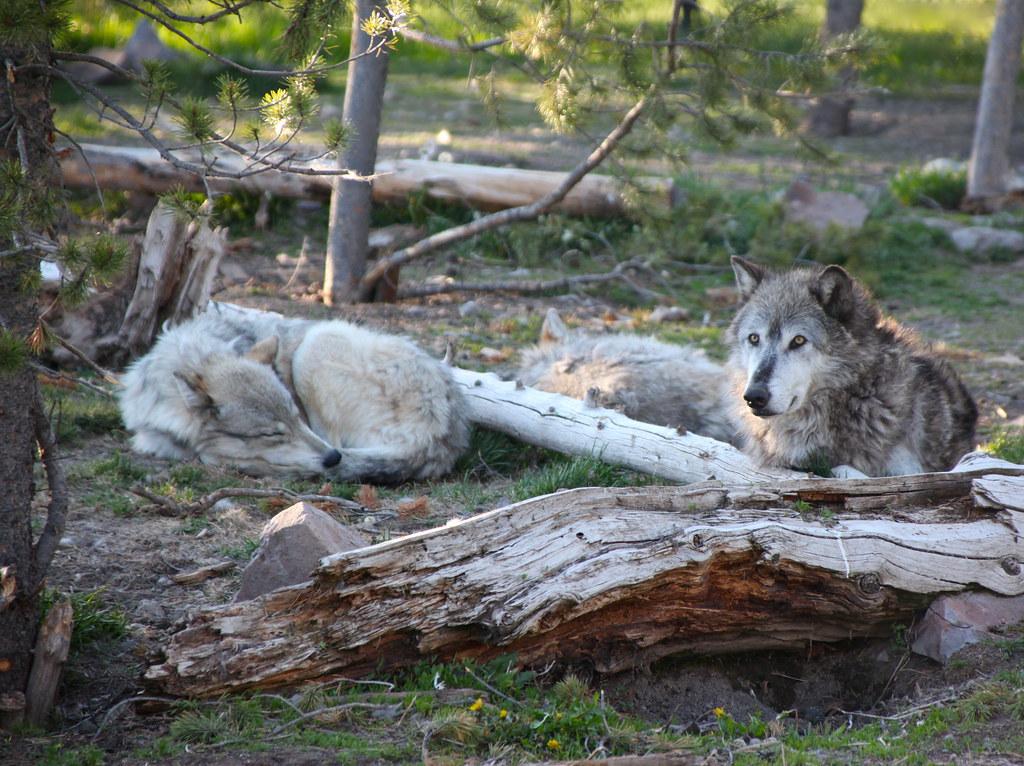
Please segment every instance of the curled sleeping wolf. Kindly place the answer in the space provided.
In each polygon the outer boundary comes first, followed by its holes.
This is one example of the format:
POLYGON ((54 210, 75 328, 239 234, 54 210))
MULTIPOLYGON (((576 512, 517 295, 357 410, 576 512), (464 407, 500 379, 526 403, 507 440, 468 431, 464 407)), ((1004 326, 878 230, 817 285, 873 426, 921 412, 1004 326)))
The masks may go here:
POLYGON ((773 272, 735 256, 731 259, 742 303, 728 331, 731 350, 729 368, 746 433, 744 449, 763 464, 805 468, 825 461, 828 466, 850 466, 866 475, 879 476, 950 470, 960 457, 972 449, 978 410, 956 371, 910 331, 882 315, 868 294, 840 266, 773 272))
POLYGON ((125 373, 119 406, 135 450, 160 457, 198 460, 211 465, 231 465, 248 474, 263 476, 304 477, 322 474, 340 481, 358 480, 377 483, 395 483, 445 474, 468 445, 468 428, 462 397, 446 367, 406 340, 339 321, 308 321, 275 316, 209 313, 165 331, 150 351, 125 373))
POLYGON ((662 342, 653 338, 634 335, 591 335, 568 331, 555 309, 549 309, 543 324, 539 343, 523 352, 517 378, 525 385, 583 400, 591 386, 599 389, 598 403, 604 407, 617 410, 631 418, 658 425, 684 428, 695 433, 726 442, 735 441, 735 428, 731 420, 727 377, 722 368, 704 357, 702 352, 686 347, 662 342))

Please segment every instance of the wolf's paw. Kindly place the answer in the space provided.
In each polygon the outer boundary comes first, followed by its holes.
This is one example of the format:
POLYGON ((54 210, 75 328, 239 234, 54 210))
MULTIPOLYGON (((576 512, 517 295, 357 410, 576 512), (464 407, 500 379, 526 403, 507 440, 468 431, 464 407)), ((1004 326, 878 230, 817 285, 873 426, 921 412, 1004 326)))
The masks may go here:
POLYGON ((831 469, 834 478, 845 479, 851 479, 868 478, 867 475, 852 467, 847 465, 839 465, 841 466, 836 466, 831 469))

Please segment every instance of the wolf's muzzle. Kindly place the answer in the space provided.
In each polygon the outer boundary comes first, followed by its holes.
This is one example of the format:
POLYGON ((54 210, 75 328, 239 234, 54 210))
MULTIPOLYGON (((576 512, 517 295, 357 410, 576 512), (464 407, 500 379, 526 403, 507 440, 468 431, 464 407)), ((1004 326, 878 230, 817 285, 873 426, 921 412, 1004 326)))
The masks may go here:
POLYGON ((769 392, 766 387, 754 384, 748 387, 743 396, 748 405, 755 415, 764 415, 771 397, 769 392))

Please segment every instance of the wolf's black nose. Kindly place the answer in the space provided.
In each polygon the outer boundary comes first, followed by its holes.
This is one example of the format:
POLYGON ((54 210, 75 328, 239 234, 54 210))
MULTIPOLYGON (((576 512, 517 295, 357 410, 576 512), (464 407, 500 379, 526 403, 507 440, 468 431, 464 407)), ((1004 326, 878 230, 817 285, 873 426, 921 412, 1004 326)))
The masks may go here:
POLYGON ((750 408, 756 411, 763 410, 767 405, 770 399, 770 394, 767 389, 761 386, 751 386, 746 391, 743 396, 750 408))
POLYGON ((325 468, 331 468, 339 464, 341 460, 341 455, 339 451, 333 449, 324 454, 322 461, 322 466, 325 468))

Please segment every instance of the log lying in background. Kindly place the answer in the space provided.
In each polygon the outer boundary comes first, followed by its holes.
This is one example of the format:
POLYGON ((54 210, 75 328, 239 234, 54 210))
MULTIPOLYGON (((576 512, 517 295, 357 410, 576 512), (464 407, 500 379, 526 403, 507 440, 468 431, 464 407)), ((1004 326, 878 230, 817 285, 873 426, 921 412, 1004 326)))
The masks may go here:
POLYGON ((512 381, 505 381, 492 373, 480 373, 458 368, 451 368, 456 381, 462 387, 470 420, 510 435, 520 441, 572 455, 595 455, 606 461, 673 482, 688 483, 717 479, 727 483, 778 481, 807 475, 788 470, 760 468, 732 445, 695 434, 681 434, 676 430, 633 420, 615 411, 589 405, 583 401, 522 386, 512 381))
MULTIPOLYGON (((815 491, 830 498, 828 512, 788 510, 781 499, 810 491, 807 479, 760 489, 754 503, 751 487, 729 488, 715 481, 692 487, 593 488, 563 491, 491 511, 454 524, 323 559, 312 582, 279 590, 255 600, 202 609, 165 647, 165 662, 150 668, 145 677, 159 692, 201 698, 254 687, 282 687, 336 675, 363 675, 403 667, 423 659, 488 658, 515 651, 522 665, 587 663, 602 673, 640 666, 679 652, 714 654, 759 649, 796 649, 815 643, 886 634, 893 622, 908 621, 937 595, 980 587, 1005 596, 1024 593, 1021 565, 1024 512, 962 503, 935 510, 866 515, 842 511, 842 497, 858 480, 816 480, 815 491)), ((962 487, 995 471, 1012 476, 1018 498, 1024 493, 1024 467, 1004 464, 956 474, 962 487)), ((945 498, 949 485, 944 474, 927 474, 915 480, 916 499, 926 498, 930 486, 945 498)))
MULTIPOLYGON (((564 173, 416 160, 395 160, 378 162, 372 198, 377 202, 405 201, 413 192, 422 191, 435 198, 459 202, 480 210, 491 212, 534 202, 560 183, 564 173)), ((195 193, 206 190, 198 175, 180 169, 163 160, 155 149, 82 144, 83 152, 69 151, 60 159, 65 185, 70 188, 130 190, 158 195, 177 185, 195 193)), ((306 175, 269 170, 239 178, 207 178, 210 188, 217 191, 243 190, 260 194, 267 192, 281 197, 308 199, 327 199, 331 189, 331 175, 306 175)), ((586 176, 555 209, 574 215, 613 216, 627 212, 621 183, 612 177, 593 173, 586 176)), ((647 178, 637 182, 668 203, 672 194, 671 179, 647 178)), ((217 166, 229 172, 242 172, 246 166, 236 154, 217 156, 217 166)))

